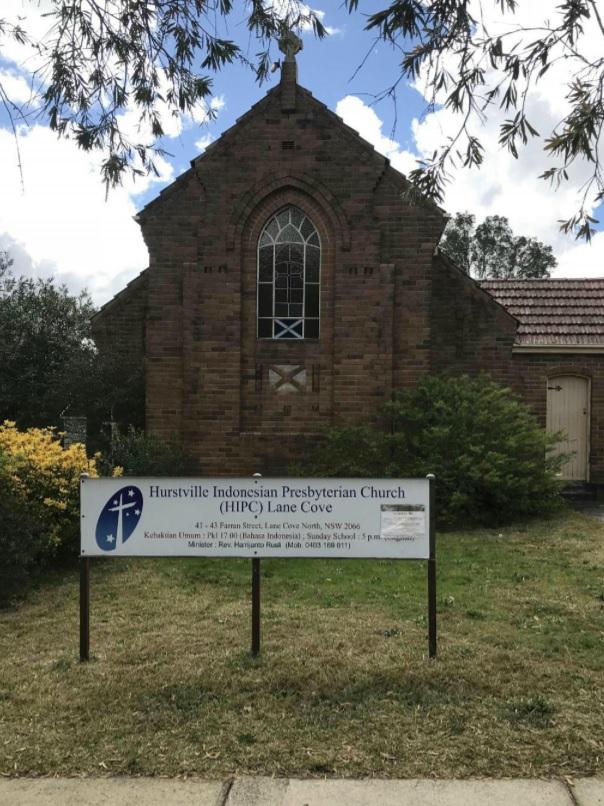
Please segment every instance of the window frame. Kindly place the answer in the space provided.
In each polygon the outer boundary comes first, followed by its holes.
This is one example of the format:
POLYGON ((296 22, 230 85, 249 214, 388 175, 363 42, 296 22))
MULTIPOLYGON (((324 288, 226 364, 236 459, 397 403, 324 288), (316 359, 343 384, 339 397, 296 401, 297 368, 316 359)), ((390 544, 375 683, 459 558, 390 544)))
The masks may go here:
MULTIPOLYGON (((312 219, 301 208, 294 204, 288 204, 273 212, 266 221, 258 236, 256 250, 256 335, 258 340, 295 342, 304 341, 318 341, 321 333, 321 278, 322 246, 320 234, 312 219), (278 249, 285 246, 302 246, 302 313, 298 316, 277 315, 277 305, 295 305, 289 299, 285 302, 277 300, 277 267, 278 249), (270 248, 272 265, 270 280, 261 279, 261 249, 270 248), (271 287, 271 316, 260 315, 261 288, 271 287), (308 281, 309 249, 316 249, 318 255, 317 280, 308 281), (307 316, 307 296, 316 296, 312 289, 315 285, 317 289, 316 294, 317 316, 307 316), (279 242, 280 235, 291 226, 298 232, 299 240, 285 240, 279 242), (270 321, 270 335, 264 335, 262 326, 270 321), (302 230, 307 221, 312 230, 306 237, 302 230), (308 325, 317 330, 315 335, 307 335, 308 325), (269 230, 275 221, 277 226, 277 232, 273 235, 269 230), (289 213, 286 223, 281 223, 279 219, 285 213, 289 213), (292 210, 299 221, 298 225, 293 221, 292 210), (277 326, 282 329, 276 334, 277 326), (317 243, 310 243, 314 238, 317 243)), ((288 297, 291 290, 288 286, 288 297)))

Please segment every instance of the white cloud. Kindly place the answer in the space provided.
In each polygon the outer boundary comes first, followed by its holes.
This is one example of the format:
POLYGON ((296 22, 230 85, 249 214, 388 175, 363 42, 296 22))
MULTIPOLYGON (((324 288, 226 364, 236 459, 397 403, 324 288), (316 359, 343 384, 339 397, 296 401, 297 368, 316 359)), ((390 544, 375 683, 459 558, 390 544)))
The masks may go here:
POLYGON ((604 232, 598 232, 593 238, 591 244, 575 242, 571 242, 570 246, 565 250, 558 250, 557 255, 559 260, 559 264, 555 272, 555 276, 566 277, 604 277, 604 232))
MULTIPOLYGON (((339 29, 328 25, 324 22, 326 14, 325 10, 311 8, 309 5, 297 2, 297 0, 274 0, 271 4, 270 9, 281 18, 285 20, 291 20, 298 16, 299 13, 306 15, 314 14, 324 26, 328 35, 339 34, 343 32, 339 29)), ((306 20, 299 26, 302 33, 307 33, 312 32, 312 23, 308 20, 306 20)))
MULTIPOLYGON (((575 179, 555 191, 537 177, 546 166, 540 144, 535 141, 516 160, 498 145, 498 131, 495 124, 488 124, 479 132, 487 151, 484 164, 480 169, 458 169, 446 191, 445 208, 450 212, 470 210, 480 220, 489 215, 506 215, 516 234, 536 237, 553 247, 559 263, 553 275, 557 277, 591 277, 604 276, 604 232, 596 235, 590 244, 580 243, 561 233, 557 222, 571 211, 588 168, 576 172, 575 179)), ((442 142, 454 123, 448 110, 429 114, 421 123, 415 119, 412 128, 417 154, 402 149, 398 143, 383 134, 383 123, 373 109, 354 96, 346 96, 336 106, 337 113, 380 153, 390 158, 393 166, 404 174, 416 166, 417 156, 429 156, 442 142)), ((539 118, 544 122, 547 110, 543 109, 539 118)))
POLYGON ((336 112, 344 121, 347 125, 354 129, 366 140, 374 146, 377 151, 389 158, 393 167, 405 174, 417 167, 417 157, 410 152, 401 148, 398 143, 382 133, 383 121, 379 118, 374 109, 367 105, 356 96, 346 96, 337 103, 336 112))
MULTIPOLYGON (((14 25, 18 25, 26 31, 28 37, 35 42, 41 41, 48 33, 51 27, 49 17, 44 15, 56 10, 54 3, 50 0, 39 0, 35 2, 20 0, 2 0, 2 19, 14 25)), ((18 41, 10 35, 4 34, 2 40, 2 59, 22 66, 30 72, 40 68, 43 63, 43 59, 27 42, 23 43, 18 41)))
POLYGON ((201 152, 205 151, 205 149, 215 140, 212 134, 208 133, 195 142, 195 147, 201 152))
POLYGON ((54 276, 60 283, 65 281, 59 278, 57 267, 52 261, 46 260, 42 260, 37 263, 34 261, 24 244, 15 239, 7 233, 0 233, 0 252, 7 252, 12 263, 11 270, 15 276, 23 276, 33 278, 43 278, 54 276))
MULTIPOLYGON (((133 219, 137 211, 137 198, 153 185, 164 185, 174 178, 174 168, 165 158, 155 156, 154 161, 159 175, 132 176, 126 172, 121 187, 110 190, 107 198, 100 174, 101 154, 80 150, 72 139, 60 139, 45 126, 35 125, 30 128, 19 126, 18 147, 10 130, 0 127, 0 175, 3 179, 0 197, 0 247, 8 248, 15 261, 15 270, 29 276, 54 276, 76 293, 86 286, 97 303, 103 303, 148 265, 148 256, 139 227, 133 219), (19 172, 19 155, 24 173, 19 172)), ((213 109, 217 112, 225 107, 224 97, 213 99, 213 109)), ((195 126, 192 118, 174 127, 175 136, 186 126, 195 126)), ((197 144, 200 149, 213 140, 208 132, 197 144)), ((125 126, 132 125, 133 118, 123 120, 125 126)))
MULTIPOLYGON (((29 42, 19 43, 6 33, 1 40, 2 49, 1 60, 9 66, 0 68, 0 85, 10 100, 17 104, 25 104, 33 98, 37 101, 48 75, 48 60, 29 42), (39 93, 32 93, 31 82, 39 93)), ((53 34, 54 25, 51 21, 55 17, 43 16, 56 12, 56 4, 50 0, 2 0, 2 19, 23 27, 33 43, 37 42, 47 46, 53 34)), ((175 112, 165 101, 158 101, 154 107, 162 126, 165 137, 173 139, 192 126, 205 124, 225 107, 225 96, 216 96, 207 101, 200 101, 190 113, 175 112)), ((140 119, 140 112, 132 102, 119 116, 120 128, 125 137, 133 143, 153 144, 154 139, 149 121, 140 119)), ((172 86, 164 71, 159 70, 157 93, 165 98, 172 86)), ((123 67, 116 62, 114 66, 119 75, 123 67)), ((98 23, 93 16, 93 25, 98 23)), ((117 0, 108 0, 109 4, 117 0)))
POLYGON ((0 174, 3 178, 3 192, 0 196, 0 233, 4 233, 3 242, 12 248, 23 272, 30 275, 47 276, 54 273, 76 292, 86 285, 99 303, 111 295, 114 277, 120 273, 128 280, 147 266, 148 256, 138 225, 132 220, 137 210, 132 196, 147 189, 152 182, 171 179, 171 167, 165 162, 160 180, 149 177, 142 178, 135 187, 130 179, 124 187, 111 191, 107 199, 98 172, 98 156, 81 151, 72 141, 59 139, 46 127, 34 126, 30 129, 22 129, 19 142, 23 165, 23 189, 15 154, 15 145, 12 134, 0 128, 0 174))
MULTIPOLYGON (((210 106, 211 114, 206 116, 205 119, 196 120, 194 121, 202 126, 224 109, 226 105, 226 101, 223 95, 213 97, 210 106)), ((214 135, 210 132, 205 132, 195 143, 195 147, 202 153, 215 139, 214 135)))
MULTIPOLYGON (((519 151, 519 158, 515 159, 506 149, 499 145, 499 127, 502 117, 510 117, 510 112, 497 116, 497 107, 492 108, 485 123, 473 128, 485 147, 485 158, 480 170, 459 168, 453 172, 453 181, 446 191, 445 205, 450 211, 469 210, 481 218, 487 215, 499 214, 507 216, 515 233, 535 236, 552 245, 560 263, 554 276, 589 276, 604 275, 604 237, 597 235, 590 247, 560 232, 559 221, 570 217, 581 204, 582 189, 594 166, 578 160, 569 170, 570 179, 555 189, 538 177, 555 162, 543 152, 544 138, 552 132, 567 111, 566 87, 572 74, 568 60, 563 59, 551 68, 534 88, 527 100, 526 109, 527 118, 540 134, 519 151)), ((442 109, 426 116, 422 122, 414 121, 413 132, 419 155, 427 157, 458 129, 460 119, 448 110, 442 109)), ((538 4, 520 4, 516 15, 503 15, 492 5, 485 23, 493 32, 504 33, 521 23, 527 26, 538 26, 548 15, 552 20, 560 13, 558 0, 541 0, 538 4)), ((600 55, 601 39, 595 26, 587 26, 579 48, 586 57, 600 55)), ((530 32, 523 41, 532 40, 536 34, 530 32)), ((594 211, 595 203, 591 199, 588 208, 594 211)))
POLYGON ((9 98, 16 104, 26 104, 32 98, 32 91, 30 86, 26 80, 14 70, 0 70, 0 86, 5 96, 9 98))
MULTIPOLYGON (((201 126, 214 119, 225 106, 226 102, 223 95, 213 96, 209 102, 199 102, 190 113, 173 114, 166 102, 156 103, 156 110, 160 119, 165 137, 172 139, 179 137, 183 131, 195 125, 201 126)), ((140 120, 140 111, 131 103, 123 114, 119 116, 119 122, 120 130, 133 142, 141 142, 151 144, 154 140, 149 122, 140 120)), ((159 91, 164 95, 168 87, 168 81, 164 78, 159 91)))
MULTIPOLYGON (((494 107, 486 121, 473 127, 485 148, 484 162, 480 169, 457 168, 451 172, 453 181, 447 186, 444 206, 450 213, 469 210, 480 220, 488 215, 498 214, 507 216, 515 233, 536 237, 551 245, 559 261, 555 276, 604 276, 604 233, 597 233, 590 246, 560 232, 558 221, 570 217, 580 204, 582 186, 591 173, 593 165, 577 162, 570 171, 570 180, 555 190, 538 177, 554 162, 543 153, 543 140, 556 126, 568 107, 564 89, 569 79, 569 65, 563 59, 543 77, 529 98, 526 109, 528 119, 541 135, 522 148, 517 160, 499 144, 499 128, 498 107, 494 107)), ((347 123, 355 128, 381 152, 392 158, 393 165, 405 173, 413 166, 413 155, 401 148, 397 142, 384 136, 382 122, 370 107, 348 96, 338 103, 337 110, 347 123)), ((412 123, 412 133, 418 158, 428 158, 457 131, 461 119, 448 109, 439 109, 412 123)), ((502 33, 521 21, 530 26, 539 24, 549 12, 552 20, 557 13, 558 0, 542 0, 537 4, 520 4, 515 16, 498 14, 495 4, 486 4, 491 16, 485 22, 492 32, 502 33)), ((601 39, 594 26, 581 41, 581 50, 586 56, 599 54, 601 39)))
MULTIPOLYGON (((488 215, 497 214, 507 216, 515 233, 536 237, 553 246, 559 264, 553 276, 583 277, 604 276, 604 233, 598 233, 589 246, 559 232, 558 220, 569 214, 576 202, 577 193, 585 178, 588 166, 576 171, 573 180, 555 191, 537 176, 548 166, 540 142, 532 141, 517 160, 498 145, 498 130, 496 124, 488 123, 479 132, 486 149, 485 160, 481 169, 458 169, 446 191, 445 208, 450 212, 470 210, 481 220, 488 215)), ((402 149, 399 143, 383 134, 383 123, 374 110, 356 97, 347 96, 338 102, 336 110, 346 123, 356 130, 381 153, 390 158, 393 166, 405 174, 415 167, 418 156, 428 156, 442 143, 455 124, 452 113, 446 110, 428 114, 422 122, 413 121, 412 128, 417 154, 402 149)), ((553 120, 548 107, 538 100, 534 107, 535 119, 546 125, 553 120)))
MULTIPOLYGON (((76 293, 86 286, 97 303, 103 303, 147 266, 148 256, 138 225, 132 220, 137 210, 136 198, 154 184, 164 184, 174 177, 174 169, 165 158, 154 158, 159 175, 134 177, 125 173, 122 187, 110 191, 106 199, 100 173, 101 154, 83 152, 72 140, 59 138, 43 125, 20 126, 18 142, 23 173, 21 178, 16 142, 7 124, 0 124, 0 248, 7 248, 15 261, 14 270, 20 274, 43 277, 54 276, 76 293)), ((39 66, 39 58, 31 47, 4 36, 2 40, 2 66, 0 70, 0 84, 14 103, 27 103, 31 94, 29 80, 34 69, 39 66)), ((22 0, 1 0, 3 19, 24 16, 23 25, 34 38, 42 39, 51 25, 41 14, 54 8, 51 0, 27 3, 22 0)), ((167 138, 176 138, 186 129, 205 124, 225 107, 224 96, 216 96, 189 115, 172 115, 164 103, 160 111, 167 138)), ((120 117, 121 130, 134 141, 150 144, 154 141, 148 123, 139 123, 137 111, 131 106, 120 117)))
MULTIPOLYGON (((23 172, 21 177, 15 139, 10 131, 0 128, 0 173, 3 191, 0 195, 0 248, 7 248, 15 261, 14 270, 28 276, 55 277, 76 293, 86 286, 97 303, 103 303, 148 265, 148 255, 138 224, 132 219, 137 211, 137 198, 155 184, 162 186, 173 179, 174 169, 164 158, 154 158, 160 176, 152 175, 137 177, 126 174, 121 187, 111 190, 107 197, 99 172, 101 158, 98 153, 81 151, 72 140, 59 138, 46 127, 35 125, 30 128, 20 126, 18 142, 23 172)), ((225 106, 224 97, 216 97, 212 107, 218 112, 225 106)), ((213 136, 208 133, 197 144, 199 148, 212 142, 213 136)), ((186 126, 195 125, 189 119, 186 126)))
POLYGON ((208 105, 199 105, 191 116, 184 116, 184 124, 186 128, 194 124, 202 126, 215 118, 226 106, 226 100, 224 95, 213 96, 208 105))
MULTIPOLYGON (((134 276, 147 265, 148 257, 138 226, 132 219, 137 210, 133 198, 155 181, 167 181, 173 171, 165 160, 158 161, 161 179, 146 177, 134 184, 131 178, 126 178, 124 187, 110 193, 106 201, 99 171, 99 155, 83 152, 70 140, 60 140, 46 126, 34 125, 30 128, 19 126, 18 146, 24 173, 19 172, 17 144, 10 130, 0 127, 0 175, 3 179, 0 197, 0 248, 6 248, 14 261, 15 273, 35 277, 54 277, 76 293, 87 286, 99 303, 109 298, 115 290, 113 280, 116 275, 124 275, 124 281, 134 276)), ((30 81, 33 71, 41 67, 41 58, 32 47, 4 35, 2 39, 2 68, 0 82, 10 99, 18 104, 27 103, 31 95, 30 81)), ((25 3, 21 0, 2 0, 2 18, 20 22, 34 40, 40 40, 48 33, 51 23, 42 14, 55 9, 51 0, 25 3)))
MULTIPOLYGON (((328 35, 334 35, 343 33, 341 29, 332 26, 326 25, 324 21, 327 12, 321 10, 315 9, 311 9, 314 14, 316 15, 319 20, 323 24, 328 35)), ((303 30, 308 30, 312 28, 308 24, 303 30)))

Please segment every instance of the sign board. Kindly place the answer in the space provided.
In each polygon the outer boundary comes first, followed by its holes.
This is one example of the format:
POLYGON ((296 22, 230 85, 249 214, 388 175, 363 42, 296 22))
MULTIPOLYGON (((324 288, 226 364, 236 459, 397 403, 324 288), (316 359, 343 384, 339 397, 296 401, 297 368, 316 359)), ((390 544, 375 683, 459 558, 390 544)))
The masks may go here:
POLYGON ((427 559, 430 555, 429 530, 430 493, 428 479, 399 479, 185 478, 132 478, 81 479, 81 553, 82 557, 155 556, 289 557, 427 559))

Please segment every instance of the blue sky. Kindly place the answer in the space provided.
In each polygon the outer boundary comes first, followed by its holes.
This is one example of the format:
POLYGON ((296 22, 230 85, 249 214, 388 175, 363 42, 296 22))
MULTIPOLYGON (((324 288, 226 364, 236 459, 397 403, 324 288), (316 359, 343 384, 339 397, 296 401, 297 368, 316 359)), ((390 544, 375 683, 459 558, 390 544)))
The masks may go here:
MULTIPOLYGON (((161 177, 129 182, 106 198, 98 173, 98 157, 80 152, 72 141, 59 141, 42 121, 20 129, 19 142, 24 174, 19 174, 16 146, 5 115, 0 115, 0 172, 4 192, 0 196, 0 248, 9 249, 18 271, 39 276, 56 275, 74 291, 87 286, 97 302, 103 302, 146 266, 147 253, 133 215, 179 174, 210 140, 215 139, 280 79, 278 70, 262 87, 257 84, 250 69, 235 63, 214 76, 216 120, 200 125, 190 119, 168 120, 169 135, 161 144, 172 156, 159 164, 161 177)), ((374 105, 374 96, 391 85, 398 75, 399 53, 364 30, 365 19, 362 13, 349 15, 339 2, 323 2, 315 8, 333 33, 322 41, 304 33, 304 48, 298 57, 300 83, 337 113, 405 173, 414 168, 416 158, 432 153, 457 125, 450 111, 440 109, 425 115, 425 99, 419 91, 403 82, 398 86, 396 111, 390 98, 374 105), (364 67, 354 74, 366 55, 364 67)), ((579 170, 568 186, 553 194, 537 177, 546 166, 540 141, 532 142, 517 162, 498 146, 498 120, 477 128, 487 150, 482 171, 458 170, 446 194, 445 207, 450 213, 468 209, 480 219, 495 213, 508 216, 516 234, 533 235, 552 245, 560 263, 557 273, 562 276, 604 276, 604 231, 589 248, 559 234, 557 220, 574 212, 578 190, 586 175, 579 170)), ((531 122, 544 133, 550 132, 564 108, 560 74, 544 81, 529 109, 531 122)), ((4 47, 0 67, 0 84, 18 101, 27 97, 27 69, 32 57, 22 48, 4 47)), ((41 25, 38 0, 2 0, 2 14, 23 13, 34 28, 41 25)), ((252 58, 259 48, 246 31, 244 12, 230 21, 228 33, 252 58)), ((544 0, 526 7, 529 14, 555 13, 557 0, 544 0)), ((130 111, 123 120, 130 126, 136 121, 130 111)), ((599 39, 585 44, 601 50, 599 39)), ((492 25, 508 24, 495 16, 492 25)))

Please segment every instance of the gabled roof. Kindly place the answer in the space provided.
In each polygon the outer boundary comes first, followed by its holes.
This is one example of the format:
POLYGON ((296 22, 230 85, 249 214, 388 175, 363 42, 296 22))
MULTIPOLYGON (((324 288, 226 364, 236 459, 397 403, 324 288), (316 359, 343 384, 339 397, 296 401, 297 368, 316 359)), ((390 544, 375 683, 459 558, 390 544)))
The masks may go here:
POLYGON ((604 348, 604 278, 590 279, 499 280, 483 280, 480 285, 487 291, 519 321, 516 345, 521 348, 559 348, 562 352, 574 348, 578 351, 587 351, 591 348, 604 348))
MULTIPOLYGON (((258 114, 262 114, 266 107, 270 107, 271 101, 279 98, 283 88, 282 83, 278 83, 244 113, 236 119, 235 123, 227 129, 200 154, 190 160, 191 167, 178 176, 174 181, 161 190, 159 194, 142 208, 134 217, 137 222, 143 220, 146 214, 157 207, 162 201, 183 185, 196 169, 203 166, 204 161, 219 153, 220 149, 228 145, 231 139, 246 122, 258 114)), ((410 188, 410 183, 406 176, 391 165, 390 159, 376 150, 374 146, 362 137, 359 132, 350 126, 324 103, 316 98, 311 91, 295 81, 297 96, 311 106, 325 114, 342 136, 353 142, 375 158, 383 168, 384 172, 406 190, 410 188)), ((444 227, 449 216, 444 209, 433 200, 419 194, 414 194, 415 202, 426 206, 442 217, 444 227)))
MULTIPOLYGON (((202 180, 204 165, 228 146, 241 128, 255 116, 262 115, 266 110, 275 109, 275 105, 292 81, 295 89, 295 96, 302 102, 299 106, 314 109, 325 115, 336 131, 340 139, 345 138, 369 155, 374 161, 376 172, 376 183, 386 178, 402 191, 410 189, 410 184, 405 175, 392 167, 389 159, 381 154, 353 128, 349 126, 325 104, 314 97, 311 92, 297 83, 295 70, 282 73, 281 81, 273 87, 216 140, 207 147, 204 152, 191 160, 191 166, 166 187, 137 213, 134 218, 139 223, 144 222, 146 217, 158 212, 165 201, 184 187, 196 175, 202 180)), ((113 309, 114 305, 131 299, 131 294, 141 292, 148 279, 148 270, 145 270, 94 315, 93 320, 97 325, 101 322, 105 313, 113 309)), ((426 197, 414 195, 414 201, 426 207, 437 215, 443 231, 448 215, 436 202, 426 197)), ((281 107, 281 113, 290 116, 291 111, 281 107)), ((350 170, 354 173, 355 167, 351 166, 350 170)))
POLYGON ((95 312, 91 318, 91 322, 94 324, 95 320, 101 321, 104 314, 120 303, 125 302, 130 298, 131 294, 144 288, 148 279, 148 267, 142 271, 137 276, 127 283, 125 287, 118 292, 95 312))

